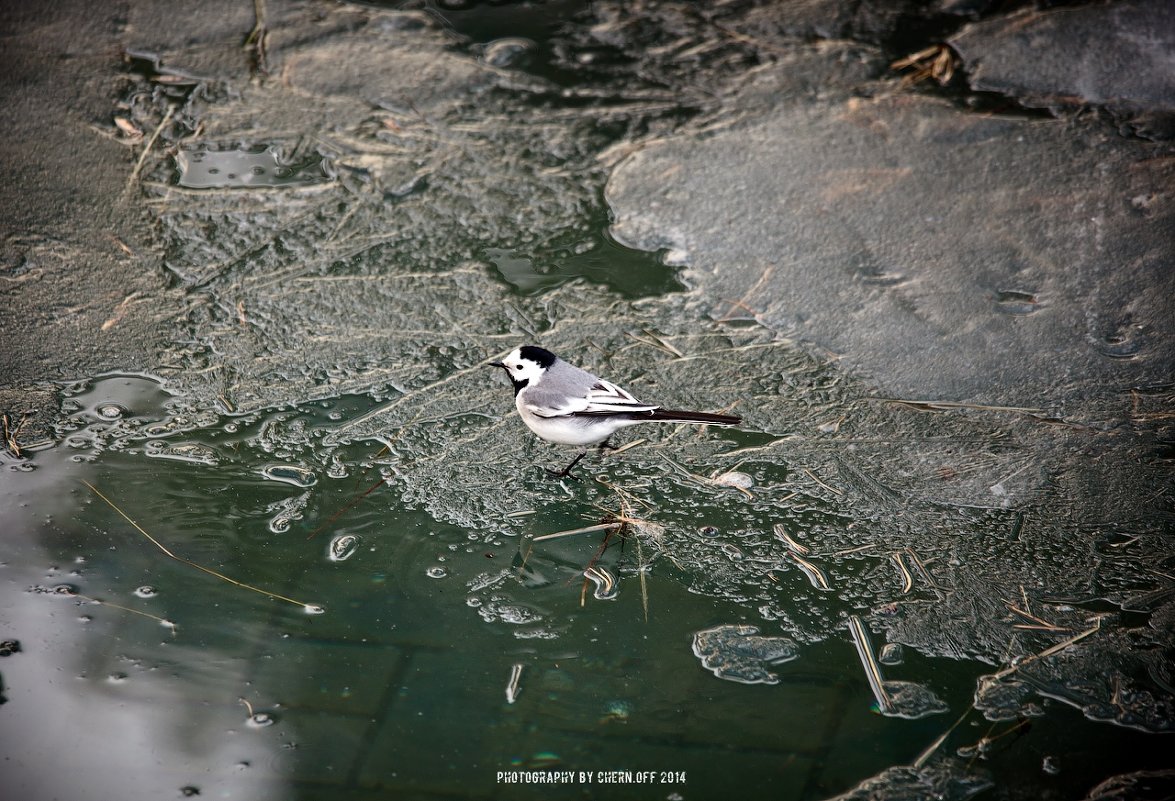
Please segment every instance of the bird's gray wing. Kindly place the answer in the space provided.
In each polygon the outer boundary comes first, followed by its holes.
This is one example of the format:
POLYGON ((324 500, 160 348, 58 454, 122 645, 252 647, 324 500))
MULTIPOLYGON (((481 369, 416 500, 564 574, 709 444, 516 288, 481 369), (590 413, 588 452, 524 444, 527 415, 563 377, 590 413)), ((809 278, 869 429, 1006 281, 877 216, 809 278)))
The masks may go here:
POLYGON ((659 407, 640 402, 625 390, 603 379, 595 379, 585 393, 570 394, 565 388, 550 387, 545 383, 524 389, 520 396, 523 406, 537 416, 549 418, 575 415, 592 416, 604 416, 653 411, 659 407))
POLYGON ((584 394, 570 394, 564 389, 548 387, 544 383, 538 386, 525 388, 519 395, 521 405, 536 416, 548 418, 566 416, 584 410, 588 405, 588 397, 584 394))
POLYGON ((603 379, 597 379, 596 383, 589 389, 584 408, 575 411, 582 414, 603 415, 622 413, 641 412, 655 410, 657 406, 643 403, 639 401, 627 391, 622 388, 603 379))

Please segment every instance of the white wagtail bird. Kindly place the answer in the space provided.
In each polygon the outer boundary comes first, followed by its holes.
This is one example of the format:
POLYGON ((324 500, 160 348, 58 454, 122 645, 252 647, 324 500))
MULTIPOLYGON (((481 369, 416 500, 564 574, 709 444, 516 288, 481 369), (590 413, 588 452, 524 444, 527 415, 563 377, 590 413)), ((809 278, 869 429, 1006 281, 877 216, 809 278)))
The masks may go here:
POLYGON ((741 423, 740 417, 700 412, 670 410, 639 401, 624 389, 564 361, 549 351, 535 346, 524 346, 514 350, 501 361, 491 362, 490 366, 504 368, 513 385, 517 410, 526 426, 541 439, 558 444, 578 446, 584 449, 563 471, 547 470, 552 476, 576 478, 570 472, 586 454, 588 446, 610 447, 607 443, 609 437, 620 428, 647 422, 686 423, 729 427, 741 423))

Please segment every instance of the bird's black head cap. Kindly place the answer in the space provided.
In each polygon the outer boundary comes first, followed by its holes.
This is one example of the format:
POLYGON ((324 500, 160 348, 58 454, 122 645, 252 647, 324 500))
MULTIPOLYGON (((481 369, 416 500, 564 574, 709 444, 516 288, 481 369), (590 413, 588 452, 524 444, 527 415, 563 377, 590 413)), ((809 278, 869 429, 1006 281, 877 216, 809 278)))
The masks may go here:
POLYGON ((520 348, 519 353, 521 357, 535 362, 544 368, 548 368, 555 362, 557 357, 549 351, 540 347, 527 345, 520 348))

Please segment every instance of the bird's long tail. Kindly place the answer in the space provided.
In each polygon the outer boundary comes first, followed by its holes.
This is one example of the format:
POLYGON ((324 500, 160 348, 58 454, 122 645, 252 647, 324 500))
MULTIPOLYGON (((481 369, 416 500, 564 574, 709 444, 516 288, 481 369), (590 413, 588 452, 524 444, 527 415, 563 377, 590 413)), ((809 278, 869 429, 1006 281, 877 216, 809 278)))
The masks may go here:
POLYGON ((741 422, 741 418, 737 416, 688 411, 672 410, 659 408, 647 412, 632 414, 633 418, 653 421, 687 423, 721 426, 735 426, 741 422))

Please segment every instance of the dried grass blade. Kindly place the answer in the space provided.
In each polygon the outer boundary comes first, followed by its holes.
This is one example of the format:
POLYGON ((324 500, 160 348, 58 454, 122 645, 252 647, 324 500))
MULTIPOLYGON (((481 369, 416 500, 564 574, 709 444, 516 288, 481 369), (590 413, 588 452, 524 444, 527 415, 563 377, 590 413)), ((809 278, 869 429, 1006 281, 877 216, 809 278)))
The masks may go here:
POLYGON ((235 586, 310 610, 320 608, 314 605, 303 602, 238 581, 216 571, 175 554, 139 525, 93 485, 87 481, 81 480, 85 485, 133 527, 170 558, 213 576, 235 586))
POLYGON ((1023 667, 1031 663, 1048 657, 1066 649, 1076 643, 1100 630, 1100 619, 1098 624, 1078 634, 1025 659, 990 676, 994 680, 1001 679, 1016 672, 1023 667))
POLYGON ((600 524, 580 528, 562 531, 531 538, 531 543, 581 534, 601 531, 617 527, 619 524, 616 522, 600 524))

